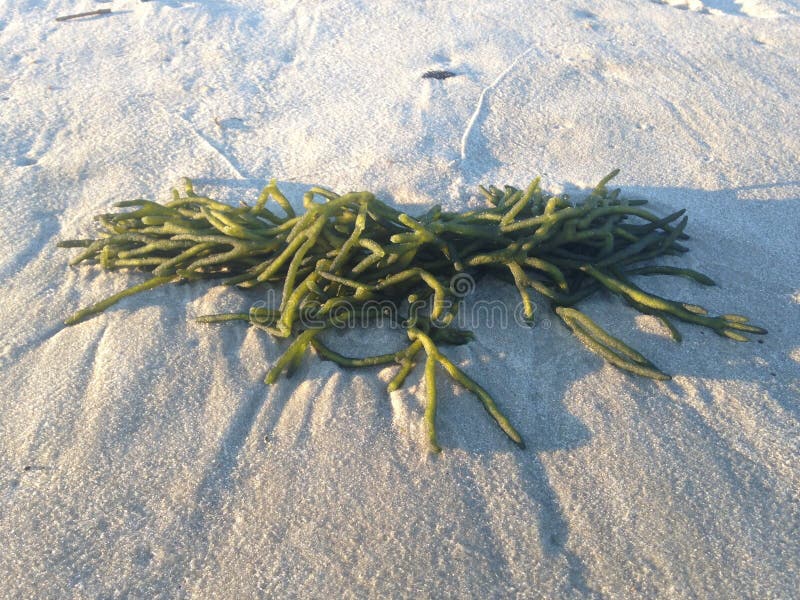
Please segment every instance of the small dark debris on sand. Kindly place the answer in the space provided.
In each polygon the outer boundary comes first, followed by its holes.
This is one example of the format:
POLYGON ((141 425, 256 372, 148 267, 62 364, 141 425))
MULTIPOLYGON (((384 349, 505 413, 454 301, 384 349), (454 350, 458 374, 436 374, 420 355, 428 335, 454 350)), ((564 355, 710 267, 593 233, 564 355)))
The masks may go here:
POLYGON ((441 80, 456 76, 458 74, 445 70, 432 70, 425 72, 422 76, 423 79, 434 79, 441 80))

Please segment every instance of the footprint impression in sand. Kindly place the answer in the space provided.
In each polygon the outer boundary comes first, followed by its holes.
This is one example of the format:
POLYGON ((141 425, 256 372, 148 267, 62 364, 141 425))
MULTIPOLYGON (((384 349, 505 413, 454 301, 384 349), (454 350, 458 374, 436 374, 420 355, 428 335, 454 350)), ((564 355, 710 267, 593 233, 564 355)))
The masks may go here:
POLYGON ((655 3, 667 5, 676 8, 689 11, 708 14, 724 14, 760 18, 774 18, 778 16, 778 13, 764 5, 764 3, 758 0, 650 0, 655 3))

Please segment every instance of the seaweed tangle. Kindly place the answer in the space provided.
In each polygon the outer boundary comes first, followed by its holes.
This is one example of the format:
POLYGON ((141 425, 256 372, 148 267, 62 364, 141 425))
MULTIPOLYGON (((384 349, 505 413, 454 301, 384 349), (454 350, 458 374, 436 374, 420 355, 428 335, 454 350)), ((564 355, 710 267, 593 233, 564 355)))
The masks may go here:
POLYGON ((524 442, 489 393, 440 351, 441 346, 469 343, 474 333, 455 326, 454 318, 464 299, 458 284, 488 274, 513 282, 519 292, 524 318, 533 323, 536 305, 531 294, 543 296, 563 323, 587 348, 621 370, 658 380, 670 379, 655 364, 621 340, 611 335, 574 306, 602 290, 618 296, 639 312, 657 317, 680 342, 677 320, 703 326, 735 341, 747 341, 746 335, 767 333, 737 313, 712 316, 703 307, 650 294, 631 280, 635 276, 663 275, 688 278, 702 285, 715 285, 709 277, 693 270, 652 264, 655 258, 687 252, 684 209, 663 217, 644 208, 645 200, 628 200, 606 186, 618 171, 611 172, 580 202, 542 192, 538 177, 524 191, 511 186, 480 188, 487 206, 464 212, 445 212, 438 205, 416 217, 397 210, 366 191, 341 194, 313 186, 303 197, 304 212, 298 215, 273 179, 253 205, 231 206, 196 193, 190 181, 165 204, 144 200, 123 201, 115 206, 127 210, 96 216, 102 231, 96 239, 62 241, 58 246, 82 249, 69 264, 92 262, 108 270, 136 268, 150 273, 152 278, 73 314, 64 323, 74 325, 102 311, 126 297, 167 283, 211 278, 245 288, 277 284, 283 287, 278 307, 253 307, 249 312, 200 316, 201 323, 247 322, 273 336, 290 340, 287 349, 268 371, 265 381, 271 385, 283 374, 290 376, 309 351, 346 369, 395 364, 398 370, 388 385, 389 392, 401 387, 418 362, 424 362, 426 401, 425 417, 430 450, 441 451, 436 434, 437 378, 442 371, 474 395, 509 438, 522 448, 524 442), (388 305, 399 308, 393 318, 407 336, 407 345, 395 352, 367 357, 348 357, 330 347, 324 331, 383 316, 374 308, 388 305))

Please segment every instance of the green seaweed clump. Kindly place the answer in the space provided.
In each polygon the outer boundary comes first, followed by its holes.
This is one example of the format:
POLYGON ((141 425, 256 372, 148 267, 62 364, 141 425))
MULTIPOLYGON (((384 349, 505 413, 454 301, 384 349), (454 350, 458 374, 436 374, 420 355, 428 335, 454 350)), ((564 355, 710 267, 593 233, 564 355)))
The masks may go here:
POLYGON ((632 281, 633 276, 662 275, 688 278, 702 285, 714 285, 710 278, 693 270, 653 264, 655 258, 687 252, 684 209, 663 217, 644 208, 645 200, 628 200, 606 186, 618 171, 610 173, 580 202, 542 192, 538 177, 523 190, 511 186, 480 188, 487 206, 464 212, 447 212, 436 206, 416 217, 397 210, 368 192, 337 193, 315 186, 304 195, 302 215, 297 213, 273 180, 263 191, 255 204, 233 207, 196 193, 188 180, 182 194, 174 189, 172 200, 163 204, 145 200, 124 201, 115 206, 129 210, 96 216, 102 231, 96 239, 64 241, 59 246, 82 248, 70 265, 91 261, 108 270, 135 268, 149 272, 150 279, 71 315, 65 322, 71 326, 99 313, 127 296, 171 282, 221 278, 223 284, 248 288, 276 284, 283 286, 279 307, 254 307, 247 313, 208 315, 196 319, 204 323, 244 321, 290 344, 268 371, 265 382, 272 384, 283 374, 291 375, 309 351, 346 369, 396 364, 398 371, 388 385, 389 392, 400 388, 418 361, 424 360, 427 400, 425 413, 430 449, 441 451, 435 430, 438 367, 475 396, 510 439, 523 448, 523 440, 487 391, 442 353, 440 346, 469 343, 473 332, 456 327, 456 316, 464 297, 462 287, 487 274, 510 280, 518 289, 524 319, 534 321, 535 305, 531 292, 544 297, 564 324, 589 349, 614 366, 637 375, 665 381, 670 377, 637 351, 610 334, 574 306, 602 289, 620 297, 637 311, 657 317, 679 342, 675 320, 701 325, 733 340, 747 341, 745 334, 762 334, 766 331, 736 313, 711 317, 703 307, 650 294, 632 281), (330 347, 323 332, 381 317, 375 307, 395 306, 394 323, 406 333, 407 344, 395 352, 369 357, 348 357, 330 347), (280 211, 267 207, 271 199, 280 211))

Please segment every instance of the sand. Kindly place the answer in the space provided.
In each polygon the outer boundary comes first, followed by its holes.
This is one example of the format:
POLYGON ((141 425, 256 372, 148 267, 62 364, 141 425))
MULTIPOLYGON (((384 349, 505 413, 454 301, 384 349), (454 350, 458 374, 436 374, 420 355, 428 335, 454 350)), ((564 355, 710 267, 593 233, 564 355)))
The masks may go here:
MULTIPOLYGON (((599 1, 459 3, 188 1, 0 1, 0 578, 0 597, 274 597, 795 598, 800 580, 800 265, 797 244, 800 219, 800 3, 790 0, 599 1), (583 309, 675 376, 665 384, 626 376, 585 351, 541 303, 540 322, 532 329, 475 324, 477 341, 446 352, 492 392, 529 444, 515 449, 473 398, 440 379, 440 457, 426 454, 422 420, 424 389, 419 368, 406 389, 387 395, 391 368, 344 372, 329 362, 307 359, 294 379, 266 387, 262 376, 285 346, 245 326, 212 327, 191 322, 199 314, 248 307, 260 296, 199 283, 153 290, 71 329, 59 325, 69 313, 144 278, 66 266, 71 253, 54 242, 92 233, 92 216, 120 200, 142 197, 164 200, 183 175, 222 201, 253 200, 267 179, 275 176, 295 202, 312 183, 343 191, 367 188, 410 211, 478 206, 478 183, 524 184, 540 173, 548 191, 579 192, 615 167, 624 194, 648 199, 659 213, 688 208, 691 252, 679 263, 703 270, 720 283, 715 289, 654 277, 649 288, 724 312, 744 312, 769 330, 762 343, 738 344, 688 325, 678 346, 651 320, 604 296, 586 302, 583 309), (108 15, 60 23, 54 17, 108 7, 108 15), (457 76, 442 80, 421 78, 428 69, 449 69, 457 76)), ((499 283, 480 286, 471 300, 515 300, 514 289, 499 283)), ((370 341, 377 350, 400 342, 385 331, 370 341)))

